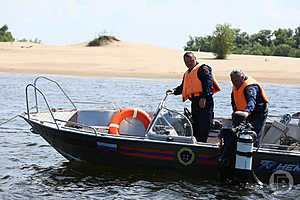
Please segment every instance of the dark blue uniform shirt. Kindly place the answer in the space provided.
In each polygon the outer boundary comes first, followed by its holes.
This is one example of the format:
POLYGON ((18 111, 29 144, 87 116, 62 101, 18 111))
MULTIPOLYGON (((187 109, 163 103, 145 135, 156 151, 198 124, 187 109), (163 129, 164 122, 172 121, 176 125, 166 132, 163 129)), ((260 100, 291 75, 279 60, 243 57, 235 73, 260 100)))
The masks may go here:
MULTIPOLYGON (((203 93, 202 91, 202 94, 201 92, 199 97, 202 98, 206 98, 207 96, 211 96, 213 95, 213 91, 212 89, 213 85, 212 74, 212 70, 210 66, 204 64, 202 65, 201 65, 197 73, 197 75, 202 84, 203 93)), ((184 83, 184 76, 182 82, 182 83, 177 87, 172 90, 174 90, 174 94, 177 95, 182 94, 183 87, 184 83)), ((197 61, 196 65, 200 64, 197 61)))

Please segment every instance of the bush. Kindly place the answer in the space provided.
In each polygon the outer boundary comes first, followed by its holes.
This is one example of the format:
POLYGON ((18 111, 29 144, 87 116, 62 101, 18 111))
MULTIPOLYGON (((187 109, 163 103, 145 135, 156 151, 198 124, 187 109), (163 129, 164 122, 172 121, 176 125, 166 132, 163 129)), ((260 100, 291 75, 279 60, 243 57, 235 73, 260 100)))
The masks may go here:
POLYGON ((113 36, 101 35, 98 36, 98 37, 93 40, 89 42, 87 46, 102 46, 110 43, 114 41, 120 41, 120 40, 113 36))
POLYGON ((253 55, 268 55, 266 56, 272 55, 272 51, 271 50, 268 46, 264 46, 259 43, 255 43, 253 46, 253 47, 246 48, 248 49, 248 54, 253 55))
POLYGON ((37 38, 36 37, 33 41, 32 39, 29 40, 25 38, 21 39, 16 41, 21 42, 29 42, 34 43, 41 44, 41 40, 40 40, 37 38))
POLYGON ((296 49, 296 52, 294 57, 299 58, 300 58, 300 49, 296 49))
POLYGON ((281 44, 277 46, 276 46, 273 53, 274 56, 288 56, 289 52, 290 52, 291 48, 289 45, 285 44, 281 44))
POLYGON ((18 40, 16 41, 18 42, 27 42, 29 41, 25 38, 18 40))
POLYGON ((229 54, 231 54, 231 50, 234 48, 235 33, 234 29, 231 29, 229 24, 225 24, 223 25, 218 25, 217 24, 216 29, 213 34, 212 45, 212 49, 213 53, 215 53, 217 59, 224 59, 229 54))
POLYGON ((290 49, 288 56, 291 57, 293 57, 300 58, 300 49, 297 49, 294 48, 290 49))
POLYGON ((35 40, 29 40, 31 41, 29 42, 36 43, 40 44, 41 42, 42 41, 37 38, 33 39, 35 40))

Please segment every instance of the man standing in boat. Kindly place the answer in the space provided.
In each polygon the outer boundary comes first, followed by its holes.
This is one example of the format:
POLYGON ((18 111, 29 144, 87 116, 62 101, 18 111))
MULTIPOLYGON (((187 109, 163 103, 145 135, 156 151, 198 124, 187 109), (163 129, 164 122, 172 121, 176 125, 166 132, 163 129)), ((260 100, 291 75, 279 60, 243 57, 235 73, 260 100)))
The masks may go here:
POLYGON ((233 85, 232 89, 231 98, 231 102, 233 110, 233 124, 237 125, 239 122, 240 117, 245 119, 253 126, 255 131, 257 135, 257 138, 254 144, 255 146, 259 145, 260 140, 266 120, 268 112, 268 108, 267 103, 269 102, 267 97, 262 87, 256 80, 249 76, 247 76, 241 71, 235 70, 230 73, 231 80, 233 85))
POLYGON ((188 69, 185 73, 183 77, 182 83, 177 87, 173 89, 169 89, 165 92, 177 95, 182 94, 183 101, 186 101, 188 98, 191 102, 191 106, 193 123, 193 131, 194 135, 198 142, 207 142, 208 134, 212 123, 213 117, 213 113, 214 105, 213 96, 216 92, 220 91, 220 87, 219 87, 217 82, 214 78, 212 74, 212 68, 209 66, 204 64, 200 65, 197 61, 196 58, 192 52, 186 52, 183 57, 186 65, 188 69))

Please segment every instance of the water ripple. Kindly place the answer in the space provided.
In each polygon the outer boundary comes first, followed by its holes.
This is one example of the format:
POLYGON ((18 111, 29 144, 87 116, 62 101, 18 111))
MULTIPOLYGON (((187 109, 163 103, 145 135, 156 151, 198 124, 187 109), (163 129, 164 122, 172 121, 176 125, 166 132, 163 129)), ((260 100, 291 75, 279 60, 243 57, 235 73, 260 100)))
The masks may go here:
MULTIPOLYGON (((183 177, 176 173, 171 173, 167 171, 153 170, 149 171, 133 169, 120 169, 109 167, 97 167, 67 161, 39 136, 29 132, 30 127, 22 120, 17 118, 0 127, 0 199, 148 199, 261 199, 297 199, 300 195, 300 186, 294 186, 291 192, 285 195, 277 196, 273 194, 271 189, 266 185, 262 188, 251 186, 244 188, 222 185, 218 183, 201 179, 196 177, 192 178, 183 177)), ((68 76, 57 76, 51 75, 50 77, 58 81, 74 101, 109 101, 121 107, 137 107, 149 111, 154 111, 160 101, 164 97, 166 89, 173 88, 179 84, 182 80, 121 79, 83 78, 68 76)), ((36 76, 15 74, 0 73, 0 84, 1 88, 0 103, 1 108, 0 123, 26 110, 24 92, 25 85, 33 81, 36 76)), ((300 86, 285 86, 274 84, 263 84, 270 99, 270 114, 279 115, 300 111, 300 86)), ((230 117, 232 113, 230 99, 231 85, 227 83, 221 83, 222 91, 215 96, 215 116, 230 117)), ((57 93, 57 89, 53 87, 44 91, 52 107, 73 108, 62 95, 57 93)), ((191 106, 189 102, 183 103, 180 96, 171 96, 166 104, 168 107, 178 110, 191 106)), ((41 88, 48 88, 49 83, 42 80, 38 83, 41 88)), ((29 101, 33 105, 32 92, 29 101)), ((83 108, 87 108, 91 105, 79 105, 83 108)), ((41 102, 40 106, 46 107, 41 102)))

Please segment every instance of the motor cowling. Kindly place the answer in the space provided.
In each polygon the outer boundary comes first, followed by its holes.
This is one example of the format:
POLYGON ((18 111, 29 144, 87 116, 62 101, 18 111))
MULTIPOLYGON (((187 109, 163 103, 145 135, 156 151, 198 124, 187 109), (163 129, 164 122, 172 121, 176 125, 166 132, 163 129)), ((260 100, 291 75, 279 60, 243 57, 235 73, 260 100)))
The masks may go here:
POLYGON ((237 136, 232 127, 225 127, 221 129, 220 133, 219 138, 221 141, 220 152, 220 156, 218 162, 218 170, 219 168, 221 182, 231 182, 234 176, 235 158, 236 154, 237 136))

